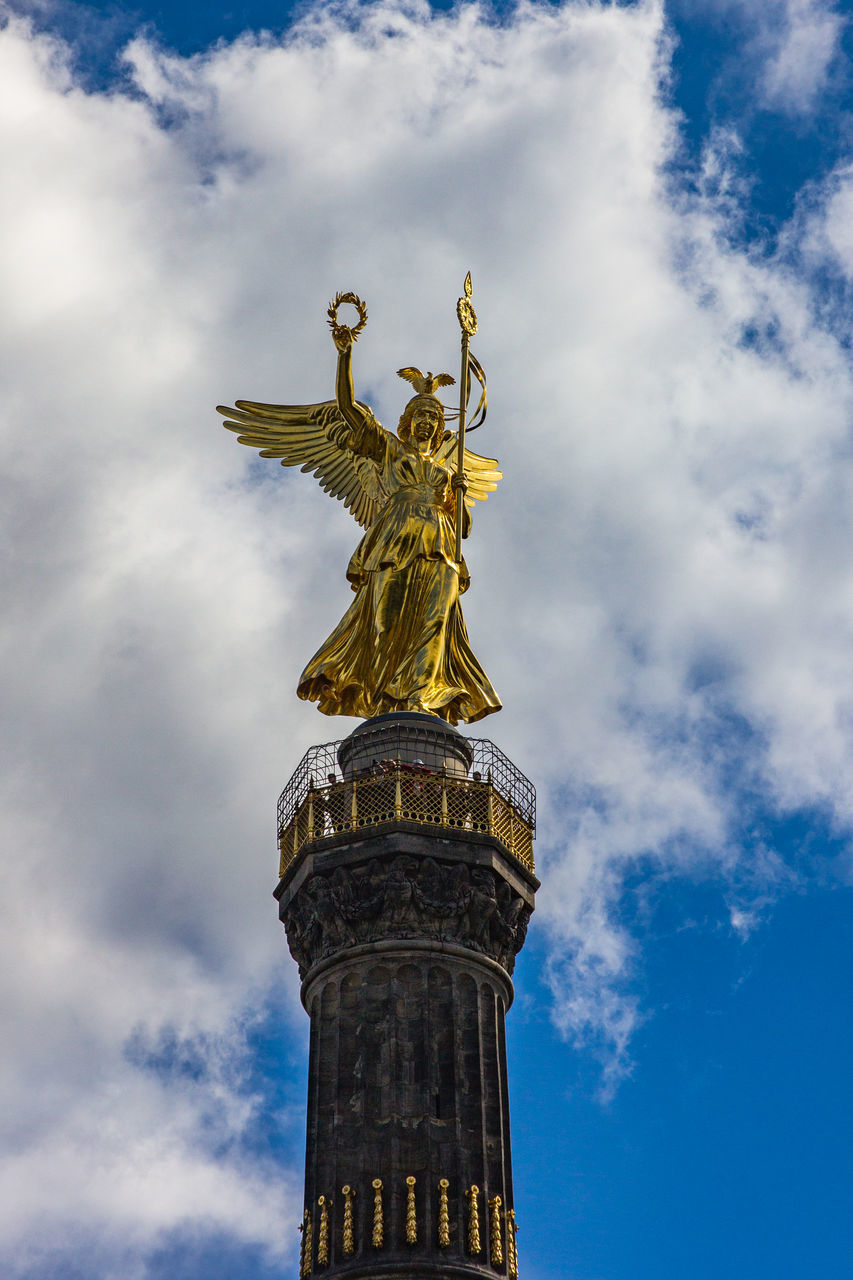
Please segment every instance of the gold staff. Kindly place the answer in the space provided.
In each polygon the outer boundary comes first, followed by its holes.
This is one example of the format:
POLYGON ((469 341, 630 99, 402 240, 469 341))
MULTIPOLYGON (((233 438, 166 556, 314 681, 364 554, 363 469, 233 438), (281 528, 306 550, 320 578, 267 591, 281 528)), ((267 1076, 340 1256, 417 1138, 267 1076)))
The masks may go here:
MULTIPOLYGON (((469 346, 470 338, 477 333, 477 317, 471 302, 472 286, 470 270, 466 276, 464 284, 464 296, 459 299, 457 305, 457 314, 462 331, 461 348, 460 401, 457 458, 457 475, 460 481, 464 479, 464 461, 466 416, 470 382, 470 363, 469 346)), ((458 564, 462 559, 462 531, 464 492, 461 482, 456 490, 456 515, 455 558, 458 564)))

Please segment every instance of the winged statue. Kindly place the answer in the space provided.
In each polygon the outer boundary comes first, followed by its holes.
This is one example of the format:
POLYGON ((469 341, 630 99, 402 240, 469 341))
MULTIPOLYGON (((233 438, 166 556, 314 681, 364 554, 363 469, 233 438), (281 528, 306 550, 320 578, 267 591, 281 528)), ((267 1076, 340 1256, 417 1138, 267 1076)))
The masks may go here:
POLYGON ((366 309, 356 294, 339 294, 328 311, 337 354, 336 399, 317 404, 279 405, 237 400, 234 407, 217 407, 239 442, 260 451, 260 455, 315 475, 325 492, 342 501, 365 532, 348 565, 347 577, 356 596, 336 628, 307 664, 296 687, 299 698, 315 702, 322 713, 368 718, 388 712, 408 710, 430 713, 453 723, 475 721, 501 708, 500 699, 471 649, 459 599, 471 582, 463 556, 457 553, 457 518, 461 512, 461 536, 469 536, 473 503, 486 499, 502 477, 495 460, 472 453, 446 425, 445 408, 435 391, 456 381, 448 374, 423 374, 413 366, 397 371, 416 390, 400 416, 396 434, 383 428, 367 405, 355 399, 352 372, 352 346, 366 323, 366 309), (357 306, 360 320, 353 328, 338 322, 337 313, 342 302, 357 306))

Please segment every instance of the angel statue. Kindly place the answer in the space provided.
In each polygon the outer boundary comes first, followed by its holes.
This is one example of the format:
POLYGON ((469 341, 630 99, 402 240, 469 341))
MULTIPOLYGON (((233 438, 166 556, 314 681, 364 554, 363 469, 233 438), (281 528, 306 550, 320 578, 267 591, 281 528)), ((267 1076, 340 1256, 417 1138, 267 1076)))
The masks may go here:
MULTIPOLYGON (((346 575, 356 596, 343 618, 304 669, 297 688, 299 698, 316 702, 322 713, 368 718, 392 711, 422 711, 455 723, 475 721, 501 708, 499 698, 470 646, 459 598, 471 581, 456 535, 469 536, 473 501, 485 499, 501 477, 496 462, 464 449, 465 404, 461 404, 459 434, 445 429, 445 408, 435 391, 456 381, 451 376, 405 368, 398 372, 417 392, 404 407, 395 435, 381 426, 368 406, 355 399, 352 374, 352 346, 366 323, 366 309, 356 294, 339 294, 328 311, 337 354, 336 400, 312 405, 276 405, 237 400, 235 408, 218 407, 240 443, 259 449, 261 455, 315 474, 325 491, 340 499, 366 531, 349 562, 346 575), (359 323, 351 328, 337 320, 341 303, 352 303, 359 312, 359 323)), ((466 298, 467 310, 458 311, 463 328, 463 384, 469 381, 467 341, 473 309, 466 298)), ((471 355, 471 366, 479 378, 481 368, 471 355)))

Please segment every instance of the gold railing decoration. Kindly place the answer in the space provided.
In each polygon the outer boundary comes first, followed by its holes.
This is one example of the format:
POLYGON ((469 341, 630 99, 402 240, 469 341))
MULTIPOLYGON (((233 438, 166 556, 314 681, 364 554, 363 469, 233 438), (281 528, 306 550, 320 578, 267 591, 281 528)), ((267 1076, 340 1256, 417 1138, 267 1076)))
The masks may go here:
POLYGON ((300 1280, 306 1280, 311 1276, 313 1255, 313 1236, 312 1223, 310 1211, 305 1209, 303 1223, 300 1228, 302 1235, 300 1261, 300 1280))
POLYGON ((345 1185, 341 1188, 344 1199, 344 1206, 342 1240, 343 1255, 352 1255, 355 1250, 353 1216, 353 1202, 354 1190, 350 1185, 345 1185))
POLYGON ((474 1183, 465 1193, 468 1203, 468 1231, 467 1238, 468 1252, 473 1255, 478 1255, 481 1251, 478 1202, 479 1188, 474 1183))
POLYGON ((518 1261, 516 1237, 518 1230, 514 1210, 507 1211, 507 1235, 508 1269, 509 1280, 518 1280, 518 1261))
POLYGON ((382 1248, 384 1241, 384 1226, 382 1192, 383 1185, 381 1179, 376 1178, 372 1182, 374 1193, 374 1205, 372 1239, 372 1245, 376 1248, 382 1248))
POLYGON ((448 1247, 450 1243, 449 1218, 448 1196, 449 1180, 443 1177, 439 1182, 438 1245, 443 1248, 448 1247))
POLYGON ((500 1211, 502 1200, 498 1194, 489 1199, 490 1221, 490 1263, 496 1267, 501 1267, 503 1263, 503 1249, 500 1211))
POLYGON ((417 1226, 416 1213, 415 1190, 416 1178, 410 1175, 406 1178, 407 1190, 406 1229, 406 1240, 408 1244, 413 1244, 417 1243, 417 1226))
POLYGON ((404 822, 426 827, 487 834, 494 837, 530 871, 534 870, 533 848, 534 828, 532 818, 524 817, 490 780, 422 772, 391 763, 369 776, 317 786, 311 780, 306 794, 290 813, 284 811, 279 829, 280 876, 306 846, 333 836, 393 822, 404 822))
POLYGON ((328 1203, 325 1196, 321 1195, 318 1199, 318 1205, 321 1209, 318 1236, 317 1263, 321 1267, 329 1264, 329 1234, 328 1203))

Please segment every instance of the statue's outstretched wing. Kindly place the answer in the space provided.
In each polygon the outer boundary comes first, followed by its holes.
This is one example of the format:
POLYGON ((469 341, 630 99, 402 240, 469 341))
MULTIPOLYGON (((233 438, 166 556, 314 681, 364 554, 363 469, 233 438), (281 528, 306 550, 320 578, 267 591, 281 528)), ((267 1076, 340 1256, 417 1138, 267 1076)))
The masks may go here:
MULTIPOLYGON (((502 476, 497 460, 483 457, 464 448, 463 454, 465 471, 468 481, 468 487, 465 497, 465 502, 469 509, 473 507, 474 502, 486 500, 490 492, 495 490, 502 476)), ((436 454, 455 471, 458 441, 455 434, 448 432, 436 454)))
MULTIPOLYGON (((371 459, 359 456, 339 443, 350 431, 334 400, 313 405, 277 405, 237 400, 235 408, 219 406, 217 411, 225 417, 224 426, 237 434, 239 442, 259 450, 261 457, 280 459, 283 466, 300 466, 302 471, 314 474, 326 492, 341 500, 361 526, 368 528, 378 515, 386 499, 377 467, 371 459)), ((367 415, 372 416, 367 406, 359 405, 367 415)))

